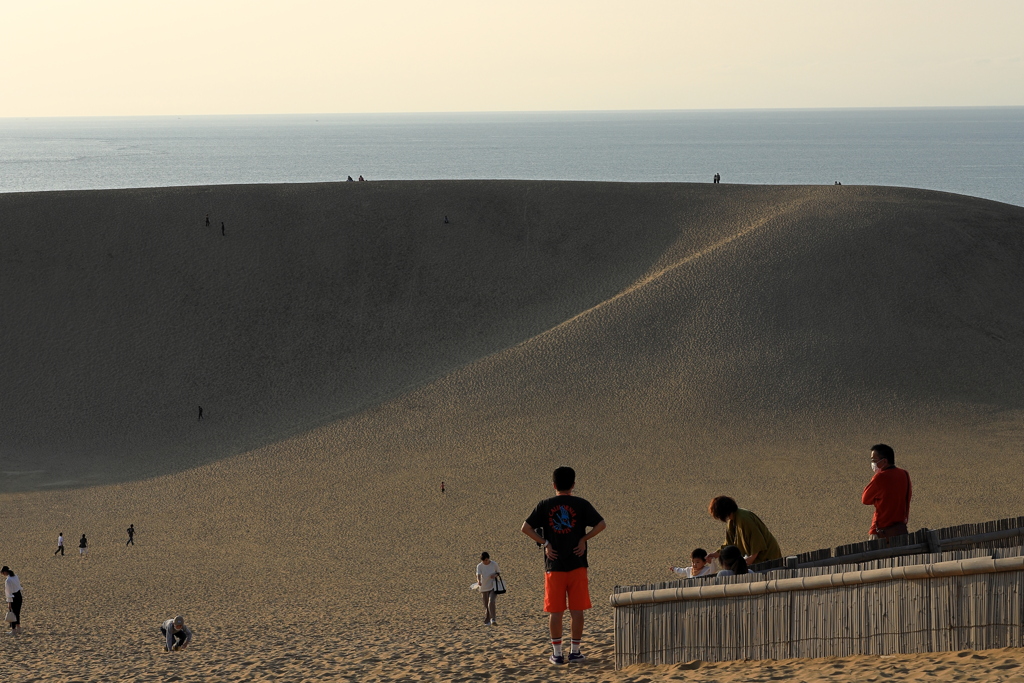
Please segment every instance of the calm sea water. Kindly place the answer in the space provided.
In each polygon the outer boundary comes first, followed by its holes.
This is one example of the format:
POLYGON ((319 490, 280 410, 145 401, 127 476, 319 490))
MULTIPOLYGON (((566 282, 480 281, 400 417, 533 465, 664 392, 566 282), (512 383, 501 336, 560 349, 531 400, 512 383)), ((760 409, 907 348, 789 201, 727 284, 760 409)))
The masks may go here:
POLYGON ((363 174, 368 180, 389 179, 489 178, 709 182, 717 171, 725 183, 778 184, 860 184, 905 186, 950 191, 1024 206, 1024 108, 943 108, 933 109, 715 111, 471 114, 312 115, 296 116, 0 119, 0 192, 243 183, 333 181, 363 174))

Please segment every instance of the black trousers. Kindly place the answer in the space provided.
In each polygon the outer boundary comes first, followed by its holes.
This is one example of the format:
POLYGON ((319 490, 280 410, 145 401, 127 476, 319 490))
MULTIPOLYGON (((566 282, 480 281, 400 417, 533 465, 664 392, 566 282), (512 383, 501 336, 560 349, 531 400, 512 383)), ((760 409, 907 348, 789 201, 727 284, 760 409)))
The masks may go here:
POLYGON ((58 552, 59 552, 61 556, 64 556, 64 546, 60 545, 54 553, 55 556, 58 552))
POLYGON ((18 591, 13 594, 11 603, 10 604, 10 609, 14 614, 16 618, 15 622, 11 623, 12 630, 16 627, 20 625, 20 616, 23 599, 22 592, 18 591))
MULTIPOLYGON (((176 631, 173 636, 174 640, 174 645, 179 646, 184 644, 186 640, 186 634, 184 630, 176 631)), ((160 630, 166 641, 167 632, 165 628, 161 625, 160 630)))

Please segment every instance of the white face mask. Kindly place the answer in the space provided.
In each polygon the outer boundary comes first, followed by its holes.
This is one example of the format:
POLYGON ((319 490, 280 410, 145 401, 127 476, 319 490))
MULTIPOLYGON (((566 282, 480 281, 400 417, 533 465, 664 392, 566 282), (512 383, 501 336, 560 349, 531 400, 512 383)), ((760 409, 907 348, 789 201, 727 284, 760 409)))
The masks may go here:
POLYGON ((877 473, 879 470, 878 466, 876 462, 871 462, 871 468, 873 473, 877 473))

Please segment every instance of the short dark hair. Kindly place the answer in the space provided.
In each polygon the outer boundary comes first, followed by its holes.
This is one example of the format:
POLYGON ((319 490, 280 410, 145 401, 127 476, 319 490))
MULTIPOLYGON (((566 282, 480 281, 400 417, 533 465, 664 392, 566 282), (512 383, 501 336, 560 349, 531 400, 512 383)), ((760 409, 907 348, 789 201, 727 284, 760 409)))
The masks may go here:
POLYGON ((709 504, 708 510, 710 515, 720 521, 726 521, 728 517, 739 509, 737 504, 732 498, 725 496, 719 496, 712 499, 709 504))
POLYGON ((572 490, 575 484, 576 474, 574 469, 570 467, 558 467, 553 474, 553 480, 556 490, 561 491, 568 491, 572 490))
POLYGON ((489 553, 487 552, 482 552, 480 559, 482 560, 489 559, 490 557, 489 553))
POLYGON ((746 574, 749 570, 746 562, 739 548, 733 545, 729 545, 722 549, 720 556, 721 563, 726 569, 730 569, 736 574, 746 574))
POLYGON ((881 457, 887 460, 890 465, 895 465, 895 459, 894 450, 889 446, 885 444, 876 444, 869 450, 878 452, 881 457))
POLYGON ((707 551, 701 548, 697 548, 692 551, 691 555, 691 559, 698 559, 705 560, 707 556, 707 551))

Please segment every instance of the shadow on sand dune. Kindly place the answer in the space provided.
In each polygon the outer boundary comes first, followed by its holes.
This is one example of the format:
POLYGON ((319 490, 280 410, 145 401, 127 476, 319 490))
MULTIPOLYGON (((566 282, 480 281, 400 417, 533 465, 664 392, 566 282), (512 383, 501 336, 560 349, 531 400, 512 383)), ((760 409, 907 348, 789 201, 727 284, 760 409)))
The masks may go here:
POLYGON ((243 451, 357 411, 538 333, 608 298, 643 274, 702 210, 682 187, 521 182, 412 182, 187 188, 0 195, 5 323, 0 342, 0 376, 6 389, 2 401, 2 490, 89 484, 163 474, 243 451))
POLYGON ((524 416, 539 391, 549 411, 551 388, 588 421, 614 420, 621 410, 600 407, 625 386, 652 420, 698 428, 730 414, 751 429, 768 428, 776 416, 826 408, 855 411, 874 400, 905 408, 933 402, 979 404, 1008 410, 1022 407, 1024 210, 981 200, 913 190, 842 187, 805 188, 496 181, 442 181, 186 188, 0 195, 5 323, 0 342, 2 489, 7 491, 151 477, 242 452, 360 411, 474 363, 494 405, 517 401, 524 416), (541 389, 535 373, 508 370, 543 366, 541 389), (484 371, 493 362, 504 363, 496 376, 484 371))

